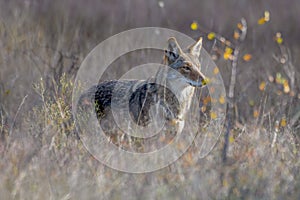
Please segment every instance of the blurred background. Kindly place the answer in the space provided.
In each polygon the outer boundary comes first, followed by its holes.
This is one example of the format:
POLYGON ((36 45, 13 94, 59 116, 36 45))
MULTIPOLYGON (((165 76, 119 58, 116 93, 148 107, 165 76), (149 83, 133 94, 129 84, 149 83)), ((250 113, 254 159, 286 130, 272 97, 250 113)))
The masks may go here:
MULTIPOLYGON (((147 1, 129 0, 47 0, 0 0, 0 139, 0 192, 3 199, 40 199, 44 197, 54 199, 125 199, 138 199, 142 198, 157 199, 258 199, 300 199, 299 157, 300 127, 300 56, 300 3, 296 0, 244 0, 212 1, 190 0, 186 1, 172 0, 151 0, 147 1), (117 172, 102 165, 86 152, 83 146, 76 138, 71 112, 71 101, 72 87, 78 68, 85 57, 97 44, 115 34, 133 28, 150 26, 169 28, 186 34, 196 40, 201 35, 204 39, 204 47, 218 65, 228 93, 232 79, 232 70, 236 64, 236 81, 233 101, 233 124, 227 141, 222 138, 214 150, 207 158, 201 159, 194 154, 192 149, 176 163, 165 169, 145 175, 134 175, 117 172), (224 163, 221 158, 225 143, 229 145, 227 152, 229 163, 224 163), (241 39, 244 30, 246 37, 241 39)), ((147 61, 147 54, 137 53, 136 60, 125 58, 119 62, 124 66, 147 61)), ((107 71, 113 76, 117 72, 107 71)))

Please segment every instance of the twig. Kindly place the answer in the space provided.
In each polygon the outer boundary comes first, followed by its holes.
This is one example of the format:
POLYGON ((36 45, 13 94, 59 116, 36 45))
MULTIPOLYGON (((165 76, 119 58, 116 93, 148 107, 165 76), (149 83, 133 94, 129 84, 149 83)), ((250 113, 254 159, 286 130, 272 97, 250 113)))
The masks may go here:
POLYGON ((222 154, 222 159, 223 163, 226 163, 227 159, 227 153, 229 146, 229 138, 230 132, 232 125, 232 118, 233 120, 232 111, 233 113, 232 109, 228 109, 227 114, 227 122, 226 131, 224 137, 224 144, 222 154))
POLYGON ((22 107, 25 102, 25 101, 28 96, 28 95, 29 94, 25 95, 23 99, 22 100, 22 101, 19 106, 15 115, 12 123, 10 128, 9 135, 11 135, 16 121, 16 119, 22 107))
POLYGON ((279 121, 276 121, 275 124, 274 136, 272 142, 271 147, 273 148, 274 147, 277 140, 277 136, 279 131, 279 121))
POLYGON ((3 133, 4 125, 4 117, 3 116, 2 109, 0 106, 0 112, 1 122, 1 126, 0 124, 1 129, 0 133, 2 134, 3 133))
POLYGON ((261 127, 264 121, 265 112, 265 108, 267 103, 268 95, 265 93, 263 93, 263 97, 261 98, 259 108, 258 107, 259 113, 259 117, 257 117, 255 125, 255 127, 261 127))
POLYGON ((290 122, 290 126, 293 127, 300 118, 300 108, 299 111, 291 118, 290 122))

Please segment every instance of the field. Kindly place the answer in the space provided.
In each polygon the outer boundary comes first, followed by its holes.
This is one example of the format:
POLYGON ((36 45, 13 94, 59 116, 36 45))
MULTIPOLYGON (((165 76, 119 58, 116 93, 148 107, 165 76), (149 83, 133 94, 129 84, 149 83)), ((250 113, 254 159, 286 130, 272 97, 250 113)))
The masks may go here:
MULTIPOLYGON (((299 25, 300 3, 296 0, 257 0, 251 1, 231 0, 227 1, 169 0, 140 1, 136 0, 73 0, 41 0, 0 0, 0 189, 1 199, 300 199, 300 49, 300 29, 299 25), (164 168, 148 173, 125 173, 106 166, 89 153, 78 136, 78 132, 72 113, 72 95, 76 77, 81 65, 88 54, 100 43, 110 37, 123 31, 143 27, 159 27, 171 29, 186 34, 195 40, 202 36, 204 48, 219 67, 212 72, 220 75, 224 81, 227 97, 217 99, 201 98, 202 111, 211 119, 219 117, 209 112, 209 105, 214 101, 227 105, 226 118, 220 137, 216 137, 214 149, 207 149, 208 155, 200 155, 197 150, 199 146, 196 142, 175 162, 164 168)), ((161 63, 162 51, 138 50, 122 56, 114 61, 99 80, 118 78, 128 71, 130 67, 148 63, 161 63)), ((205 132, 205 121, 199 129, 205 132)))

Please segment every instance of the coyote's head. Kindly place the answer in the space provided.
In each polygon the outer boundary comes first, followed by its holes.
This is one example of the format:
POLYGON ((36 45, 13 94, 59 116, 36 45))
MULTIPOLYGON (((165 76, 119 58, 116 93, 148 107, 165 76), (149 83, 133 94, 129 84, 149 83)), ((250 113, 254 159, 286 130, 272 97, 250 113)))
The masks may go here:
POLYGON ((205 86, 207 82, 205 77, 200 71, 201 67, 199 61, 200 51, 202 47, 202 37, 196 43, 191 46, 185 51, 183 51, 177 42, 175 38, 171 37, 168 41, 168 47, 165 51, 164 64, 174 69, 169 71, 168 76, 169 79, 176 79, 195 87, 200 87, 205 86))

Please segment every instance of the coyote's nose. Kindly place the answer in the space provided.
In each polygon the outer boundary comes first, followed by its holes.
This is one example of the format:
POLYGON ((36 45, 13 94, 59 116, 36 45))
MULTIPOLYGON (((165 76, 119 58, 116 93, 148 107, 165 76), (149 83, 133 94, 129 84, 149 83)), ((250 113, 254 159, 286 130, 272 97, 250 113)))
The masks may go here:
POLYGON ((207 85, 208 81, 209 82, 208 78, 204 78, 201 76, 197 79, 199 80, 193 80, 195 81, 188 79, 187 81, 191 86, 198 87, 202 87, 206 85, 207 85))
POLYGON ((201 80, 202 85, 204 86, 208 84, 209 83, 209 79, 207 78, 205 78, 201 80))
POLYGON ((200 87, 204 87, 206 84, 207 86, 208 80, 209 79, 205 78, 200 77, 197 82, 199 83, 195 86, 200 87))
POLYGON ((206 76, 204 76, 199 70, 198 79, 197 77, 198 81, 197 79, 198 85, 198 87, 202 87, 208 84, 209 80, 206 76))

